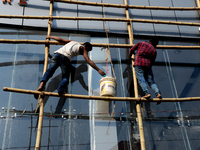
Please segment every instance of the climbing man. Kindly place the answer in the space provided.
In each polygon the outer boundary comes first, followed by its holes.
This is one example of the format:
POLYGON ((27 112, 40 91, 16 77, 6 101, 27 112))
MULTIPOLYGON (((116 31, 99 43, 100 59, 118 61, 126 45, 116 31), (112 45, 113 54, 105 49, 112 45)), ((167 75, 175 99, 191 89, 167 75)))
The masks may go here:
MULTIPOLYGON (((79 43, 75 41, 70 40, 61 38, 56 36, 51 36, 49 35, 45 37, 48 39, 53 39, 59 42, 65 43, 65 45, 59 49, 54 52, 54 56, 51 59, 49 67, 42 78, 42 79, 38 88, 37 91, 42 91, 45 89, 45 85, 47 81, 51 78, 56 70, 59 66, 61 67, 62 75, 62 80, 57 89, 59 94, 66 94, 65 89, 68 83, 69 79, 69 75, 71 71, 71 62, 70 62, 72 58, 79 55, 83 55, 88 64, 96 70, 101 76, 105 75, 104 71, 103 71, 97 67, 93 61, 89 58, 88 53, 88 52, 92 50, 92 45, 88 42, 86 42, 82 45, 79 43)), ((34 96, 37 100, 38 97, 39 96, 35 94, 34 96)))
MULTIPOLYGON (((157 52, 155 48, 158 44, 159 43, 158 39, 154 38, 150 40, 148 41, 150 42, 139 42, 129 50, 129 55, 131 56, 134 52, 136 49, 137 51, 134 64, 134 65, 136 76, 141 87, 145 95, 144 94, 143 98, 149 99, 151 96, 149 91, 147 87, 147 82, 156 95, 156 97, 161 99, 162 98, 161 93, 156 84, 154 80, 154 76, 153 74, 152 67, 155 61, 157 54, 157 52)), ((157 102, 157 104, 160 104, 162 102, 157 102)))

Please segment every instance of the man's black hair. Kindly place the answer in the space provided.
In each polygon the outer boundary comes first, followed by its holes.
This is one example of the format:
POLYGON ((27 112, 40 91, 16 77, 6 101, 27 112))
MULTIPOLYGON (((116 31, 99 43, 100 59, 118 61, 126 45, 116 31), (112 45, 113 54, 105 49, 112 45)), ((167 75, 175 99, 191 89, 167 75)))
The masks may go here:
POLYGON ((86 43, 82 44, 89 48, 89 51, 93 50, 92 49, 92 45, 88 42, 84 42, 86 43))
POLYGON ((153 38, 148 41, 151 42, 154 47, 156 47, 158 45, 159 41, 157 38, 153 38))

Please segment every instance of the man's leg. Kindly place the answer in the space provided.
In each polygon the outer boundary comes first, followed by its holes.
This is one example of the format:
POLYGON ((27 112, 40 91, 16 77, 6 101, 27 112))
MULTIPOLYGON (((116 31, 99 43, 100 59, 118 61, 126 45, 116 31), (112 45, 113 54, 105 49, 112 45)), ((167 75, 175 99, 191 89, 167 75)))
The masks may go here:
POLYGON ((145 77, 149 85, 152 89, 156 95, 156 97, 159 93, 160 95, 160 93, 159 89, 154 80, 154 76, 151 68, 148 68, 150 69, 146 70, 145 75, 145 77))
POLYGON ((138 82, 140 85, 142 89, 145 94, 146 95, 142 97, 144 98, 150 98, 151 96, 149 90, 148 91, 148 86, 145 79, 144 75, 144 71, 143 67, 139 66, 135 66, 135 70, 136 76, 138 80, 138 82))
MULTIPOLYGON (((59 55, 58 53, 53 56, 55 57, 52 57, 48 70, 47 70, 42 78, 42 79, 38 88, 37 91, 44 91, 45 85, 46 83, 49 79, 50 78, 52 77, 55 71, 58 67, 59 65, 59 60, 58 62, 60 55, 60 53, 59 55)), ((40 95, 36 94, 34 95, 35 99, 38 99, 38 96, 40 95)))
POLYGON ((48 70, 47 70, 42 78, 41 82, 42 82, 46 83, 53 75, 56 70, 60 65, 60 60, 61 54, 57 53, 52 57, 52 58, 50 62, 48 70))
POLYGON ((66 87, 69 82, 69 76, 71 69, 71 64, 70 60, 66 57, 67 56, 61 55, 60 60, 60 65, 62 73, 62 80, 58 88, 58 92, 59 94, 63 94, 67 93, 65 91, 66 87))
MULTIPOLYGON (((146 76, 145 74, 146 78, 146 79, 149 85, 152 89, 156 95, 156 97, 161 99, 162 98, 161 93, 159 89, 154 80, 154 76, 151 68, 146 71, 146 76)), ((157 104, 160 104, 162 102, 157 102, 157 104)))

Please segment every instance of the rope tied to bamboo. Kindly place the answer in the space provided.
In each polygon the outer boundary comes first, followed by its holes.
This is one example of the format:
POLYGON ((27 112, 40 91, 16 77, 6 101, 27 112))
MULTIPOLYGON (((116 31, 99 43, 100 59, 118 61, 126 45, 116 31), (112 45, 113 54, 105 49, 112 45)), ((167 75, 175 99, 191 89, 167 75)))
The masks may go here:
POLYGON ((52 26, 52 20, 47 22, 49 23, 48 24, 52 26))
MULTIPOLYGON (((108 54, 110 59, 111 65, 112 70, 115 81, 116 79, 116 78, 113 65, 111 56, 109 46, 109 40, 108 33, 109 29, 108 31, 106 21, 104 21, 105 27, 106 36, 108 45, 106 53, 108 54)), ((112 118, 114 116, 114 112, 116 105, 115 104, 115 100, 114 103, 114 107, 113 105, 112 116, 111 114, 112 118)), ((103 11, 103 18, 105 18, 105 15, 104 6, 102 7, 103 11)), ((106 62, 108 62, 108 56, 106 59, 106 62)), ((104 54, 105 56, 105 53, 104 54)), ((107 69, 108 71, 108 68, 107 69)))
POLYGON ((43 91, 38 95, 42 98, 44 98, 45 94, 44 92, 46 91, 43 91))
MULTIPOLYGON (((39 112, 38 111, 38 110, 42 104, 44 100, 43 101, 43 97, 42 99, 39 95, 39 97, 36 109, 35 108, 35 113, 39 112)), ((44 92, 43 90, 43 95, 45 95, 44 92)), ((42 93, 42 92, 41 91, 41 93, 42 93)))

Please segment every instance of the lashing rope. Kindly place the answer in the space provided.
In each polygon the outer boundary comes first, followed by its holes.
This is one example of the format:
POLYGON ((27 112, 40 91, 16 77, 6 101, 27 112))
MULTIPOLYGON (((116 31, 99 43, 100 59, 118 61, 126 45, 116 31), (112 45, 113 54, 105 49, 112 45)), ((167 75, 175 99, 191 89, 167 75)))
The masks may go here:
MULTIPOLYGON (((111 56, 109 46, 109 45, 108 31, 110 31, 107 29, 107 25, 105 20, 104 22, 105 27, 106 31, 105 29, 107 40, 108 46, 106 51, 104 48, 104 56, 107 63, 107 75, 109 73, 108 64, 108 56, 107 56, 108 54, 110 59, 112 71, 115 81, 116 79, 116 78, 113 65, 111 56)), ((111 114, 112 118, 114 116, 115 104, 115 100, 114 103, 114 107, 113 105, 112 116, 111 114)), ((103 11, 103 16, 105 19, 105 15, 104 6, 102 7, 103 11)), ((110 74, 111 76, 111 73, 110 74)))

